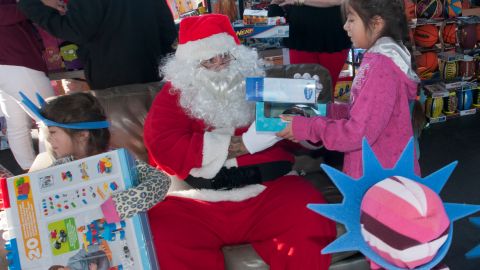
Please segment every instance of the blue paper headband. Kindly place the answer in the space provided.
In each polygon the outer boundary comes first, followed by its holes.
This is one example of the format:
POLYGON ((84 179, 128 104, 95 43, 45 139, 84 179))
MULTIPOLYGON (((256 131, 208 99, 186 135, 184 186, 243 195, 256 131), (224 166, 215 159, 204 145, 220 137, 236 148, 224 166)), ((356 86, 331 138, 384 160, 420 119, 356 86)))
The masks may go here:
MULTIPOLYGON (((396 266, 387 261, 375 252, 362 237, 360 224, 361 206, 362 199, 368 189, 380 181, 388 177, 396 175, 402 176, 416 181, 432 189, 438 195, 458 162, 453 162, 440 170, 424 178, 415 175, 414 170, 414 148, 412 138, 410 140, 393 169, 384 169, 378 160, 373 151, 364 137, 362 146, 363 164, 363 169, 364 175, 360 179, 356 180, 332 167, 322 164, 321 166, 336 185, 344 196, 342 204, 309 204, 307 207, 323 216, 330 218, 345 225, 347 232, 322 250, 323 254, 346 251, 351 251, 358 250, 377 264, 386 269, 393 270, 400 270, 405 269, 396 266)), ((453 222, 468 215, 472 214, 480 210, 480 206, 464 204, 444 203, 445 209, 451 223, 446 241, 438 251, 434 258, 430 262, 415 268, 417 270, 427 270, 431 269, 440 263, 445 256, 452 242, 453 230, 453 222)), ((475 249, 470 252, 471 257, 479 254, 480 250, 475 249)))
POLYGON ((55 126, 63 128, 84 130, 87 129, 97 129, 108 128, 110 125, 108 121, 81 122, 73 123, 58 123, 54 121, 48 119, 44 117, 41 113, 41 108, 45 106, 46 103, 42 96, 37 93, 36 94, 37 99, 41 107, 40 108, 35 105, 24 93, 20 91, 19 93, 22 98, 22 102, 25 106, 31 112, 42 122, 47 126, 55 126))

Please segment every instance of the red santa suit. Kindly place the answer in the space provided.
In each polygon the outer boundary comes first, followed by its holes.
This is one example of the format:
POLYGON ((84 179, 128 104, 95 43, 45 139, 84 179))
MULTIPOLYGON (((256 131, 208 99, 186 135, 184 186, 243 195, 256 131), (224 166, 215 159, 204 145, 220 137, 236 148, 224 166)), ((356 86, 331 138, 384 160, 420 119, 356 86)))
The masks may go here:
MULTIPOLYGON (((223 246, 247 243, 251 243, 257 252, 272 269, 328 269, 330 262, 330 255, 321 255, 320 251, 335 238, 336 234, 334 223, 306 208, 307 203, 325 203, 323 197, 306 179, 291 173, 285 173, 274 180, 227 190, 203 189, 187 189, 171 193, 165 200, 149 211, 150 223, 157 255, 162 270, 203 269, 224 269, 224 258, 221 250, 223 246)), ((172 83, 167 83, 154 101, 145 122, 144 136, 146 145, 152 160, 159 168, 181 180, 192 177, 208 181, 216 176, 223 167, 261 166, 283 161, 294 164, 294 157, 288 152, 283 141, 259 153, 242 155, 235 158, 227 159, 229 145, 232 135, 239 136, 247 130, 248 124, 241 128, 227 127, 217 128, 191 115, 180 103, 182 92, 176 90, 172 83)), ((189 24, 202 22, 202 17, 185 18, 180 25, 180 47, 182 43, 182 23, 189 24)), ((227 18, 226 31, 234 34, 227 18)), ((207 15, 218 17, 222 15, 207 15)))

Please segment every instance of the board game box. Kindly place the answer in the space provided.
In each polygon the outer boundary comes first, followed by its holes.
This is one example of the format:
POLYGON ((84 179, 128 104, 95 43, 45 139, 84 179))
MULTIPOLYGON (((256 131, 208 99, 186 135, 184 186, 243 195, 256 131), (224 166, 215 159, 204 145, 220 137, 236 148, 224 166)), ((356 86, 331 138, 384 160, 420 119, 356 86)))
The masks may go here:
POLYGON ((95 269, 102 270, 141 269, 146 270, 158 268, 146 214, 140 214, 119 223, 107 223, 104 219, 100 206, 113 192, 135 186, 137 181, 134 159, 123 148, 30 173, 16 176, 1 180, 0 185, 4 202, 10 239, 7 245, 9 266, 10 270, 27 270, 31 269, 54 270, 67 266, 72 270, 84 270, 95 269))

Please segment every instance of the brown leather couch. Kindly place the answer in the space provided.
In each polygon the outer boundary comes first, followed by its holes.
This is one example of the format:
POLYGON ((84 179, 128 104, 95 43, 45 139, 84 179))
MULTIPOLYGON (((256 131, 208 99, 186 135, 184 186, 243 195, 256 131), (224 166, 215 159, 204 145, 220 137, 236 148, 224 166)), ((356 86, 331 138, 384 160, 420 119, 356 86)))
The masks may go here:
MULTIPOLYGON (((159 82, 146 85, 130 85, 92 92, 100 101, 104 107, 111 123, 111 145, 115 148, 122 147, 126 148, 138 158, 146 161, 148 157, 143 141, 143 126, 146 115, 155 96, 164 84, 159 82)), ((321 191, 330 203, 340 202, 342 198, 340 194, 320 168, 321 158, 310 152, 304 152, 298 154, 295 168, 304 172, 306 177, 321 191)), ((307 72, 312 75, 318 74, 324 87, 319 97, 319 101, 327 102, 332 100, 332 88, 330 75, 323 66, 311 64, 304 64, 300 65, 273 66, 267 70, 267 77, 293 78, 295 73, 303 74, 307 72)), ((227 246, 223 248, 225 256, 226 270, 270 269, 249 244, 235 246, 227 246)), ((364 257, 354 251, 334 254, 330 270, 357 270, 370 269, 364 257)), ((337 226, 338 234, 342 234, 344 230, 341 225, 337 226)))

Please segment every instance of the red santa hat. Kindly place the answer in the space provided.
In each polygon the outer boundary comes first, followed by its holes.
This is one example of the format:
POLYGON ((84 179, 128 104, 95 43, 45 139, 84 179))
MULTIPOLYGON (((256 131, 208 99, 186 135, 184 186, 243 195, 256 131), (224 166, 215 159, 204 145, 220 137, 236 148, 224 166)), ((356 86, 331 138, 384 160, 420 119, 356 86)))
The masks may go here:
POLYGON ((240 43, 235 33, 227 16, 218 14, 208 14, 208 15, 189 17, 182 19, 179 30, 179 42, 175 56, 181 59, 187 59, 204 60, 209 59, 219 54, 225 53, 238 46, 240 43))

